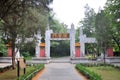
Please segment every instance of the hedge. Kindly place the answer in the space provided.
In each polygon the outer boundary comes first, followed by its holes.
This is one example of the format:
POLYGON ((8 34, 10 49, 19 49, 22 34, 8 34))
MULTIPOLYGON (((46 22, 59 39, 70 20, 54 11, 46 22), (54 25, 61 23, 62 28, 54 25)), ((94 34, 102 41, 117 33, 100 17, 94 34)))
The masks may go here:
POLYGON ((77 70, 87 77, 88 79, 93 80, 102 80, 101 76, 97 74, 92 71, 89 70, 80 64, 76 64, 76 66, 75 66, 77 70))

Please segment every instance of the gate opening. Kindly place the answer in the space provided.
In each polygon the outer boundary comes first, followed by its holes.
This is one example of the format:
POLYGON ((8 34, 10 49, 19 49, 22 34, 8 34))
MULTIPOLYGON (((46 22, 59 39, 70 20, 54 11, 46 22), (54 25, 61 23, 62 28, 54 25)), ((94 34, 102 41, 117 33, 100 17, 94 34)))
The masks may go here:
POLYGON ((60 40, 58 41, 51 41, 50 52, 51 53, 50 56, 53 57, 61 57, 70 56, 70 41, 68 40, 63 41, 65 40, 60 40))

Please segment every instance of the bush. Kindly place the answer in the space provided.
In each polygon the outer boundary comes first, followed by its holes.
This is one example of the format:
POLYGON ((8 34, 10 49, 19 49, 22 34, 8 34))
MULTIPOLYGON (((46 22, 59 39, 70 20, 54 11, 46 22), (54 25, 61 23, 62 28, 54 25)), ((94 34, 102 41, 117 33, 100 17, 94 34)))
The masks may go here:
POLYGON ((97 74, 92 71, 89 70, 80 64, 78 64, 75 66, 77 70, 87 77, 88 79, 93 80, 102 80, 101 76, 97 74))
POLYGON ((25 75, 19 77, 18 80, 32 80, 32 79, 36 74, 38 72, 44 68, 44 64, 39 64, 41 65, 33 65, 34 68, 33 68, 28 71, 27 71, 25 75))
POLYGON ((105 67, 110 66, 120 70, 120 66, 118 66, 110 64, 98 63, 100 64, 95 63, 97 64, 93 63, 94 64, 89 63, 85 63, 83 64, 79 64, 86 67, 95 67, 99 66, 97 67, 102 66, 107 66, 105 67))
POLYGON ((0 36, 0 57, 5 56, 7 56, 7 48, 4 42, 1 38, 0 36))
POLYGON ((24 52, 23 51, 22 56, 26 57, 30 56, 29 52, 24 52))

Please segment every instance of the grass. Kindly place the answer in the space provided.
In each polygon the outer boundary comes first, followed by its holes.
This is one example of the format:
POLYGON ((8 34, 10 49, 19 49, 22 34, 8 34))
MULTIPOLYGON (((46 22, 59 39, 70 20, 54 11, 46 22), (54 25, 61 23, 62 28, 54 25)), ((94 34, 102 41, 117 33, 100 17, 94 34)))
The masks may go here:
POLYGON ((27 60, 32 60, 32 57, 30 56, 24 58, 27 60))
POLYGON ((102 79, 105 80, 120 80, 120 70, 114 68, 110 66, 101 66, 97 67, 87 67, 87 69, 94 71, 94 72, 99 74, 100 76, 101 74, 102 79))
MULTIPOLYGON (((13 69, 15 70, 11 69, 2 73, 0 73, 0 80, 17 80, 18 79, 17 74, 17 69, 13 69)), ((34 69, 34 66, 30 67, 31 66, 27 66, 26 71, 27 72, 28 72, 34 69)), ((21 69, 20 74, 20 76, 25 75, 23 73, 23 69, 21 69)))
MULTIPOLYGON (((13 69, 10 69, 11 70, 5 71, 6 72, 0 73, 0 78, 1 80, 17 80, 17 70, 15 69, 14 71, 13 69)), ((21 71, 22 72, 22 71, 21 71)), ((22 74, 22 73, 21 74, 22 74)))

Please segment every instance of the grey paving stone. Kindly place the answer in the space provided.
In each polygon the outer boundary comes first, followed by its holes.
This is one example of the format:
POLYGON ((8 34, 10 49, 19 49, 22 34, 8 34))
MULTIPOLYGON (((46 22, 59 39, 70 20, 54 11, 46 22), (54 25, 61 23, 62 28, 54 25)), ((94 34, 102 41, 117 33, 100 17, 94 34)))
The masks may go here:
POLYGON ((45 66, 46 70, 45 71, 41 76, 39 79, 40 80, 82 80, 82 79, 76 71, 73 64, 67 63, 49 63, 51 64, 46 64, 45 66))

